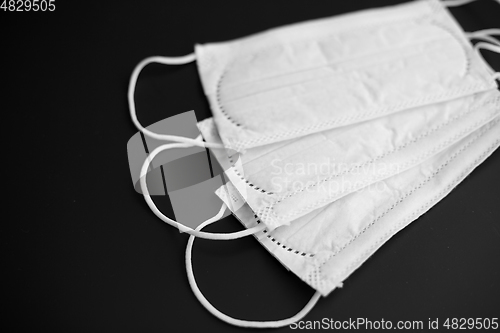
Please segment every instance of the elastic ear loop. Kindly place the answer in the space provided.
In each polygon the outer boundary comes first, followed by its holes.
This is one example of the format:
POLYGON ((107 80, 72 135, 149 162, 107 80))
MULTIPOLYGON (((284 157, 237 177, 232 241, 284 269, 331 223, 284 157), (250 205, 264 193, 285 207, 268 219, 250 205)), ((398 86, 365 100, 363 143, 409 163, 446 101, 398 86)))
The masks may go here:
MULTIPOLYGON (((164 140, 177 142, 179 143, 170 143, 162 145, 153 150, 146 159, 141 169, 140 176, 140 183, 142 192, 146 202, 155 215, 165 222, 178 228, 181 232, 185 232, 198 237, 217 240, 229 240, 243 237, 254 234, 264 229, 266 225, 261 225, 248 229, 232 233, 220 233, 216 234, 198 231, 185 226, 171 219, 163 214, 156 206, 151 198, 149 191, 147 187, 146 178, 147 171, 154 158, 162 151, 175 148, 183 148, 197 146, 207 148, 225 148, 220 144, 203 142, 200 135, 195 139, 178 136, 161 134, 150 131, 142 126, 137 118, 134 94, 138 78, 140 73, 145 66, 151 63, 156 63, 172 65, 177 65, 189 63, 195 60, 195 53, 181 57, 161 57, 159 56, 149 57, 141 61, 134 69, 130 79, 128 93, 128 98, 130 113, 133 122, 138 129, 146 135, 158 140, 164 140)), ((206 221, 217 221, 222 217, 227 207, 223 204, 218 214, 206 221)))
POLYGON ((161 152, 169 149, 196 146, 208 148, 225 148, 222 144, 208 143, 201 141, 201 135, 194 139, 184 137, 155 133, 143 127, 137 119, 134 96, 135 88, 141 70, 148 64, 153 62, 172 65, 186 64, 195 60, 195 55, 191 54, 183 57, 150 57, 145 59, 138 64, 131 75, 128 92, 128 99, 130 112, 132 120, 136 127, 146 135, 158 140, 164 140, 177 142, 179 143, 168 143, 160 146, 153 150, 146 159, 141 169, 140 178, 141 189, 144 196, 145 200, 152 211, 163 221, 180 229, 179 230, 190 234, 186 251, 186 262, 189 282, 195 295, 202 304, 214 315, 222 320, 234 325, 248 327, 279 327, 289 325, 305 316, 312 308, 315 305, 321 294, 317 291, 304 309, 294 316, 288 319, 278 321, 262 322, 245 321, 232 318, 222 313, 216 309, 206 300, 197 286, 195 281, 191 263, 191 251, 195 237, 218 240, 230 240, 240 238, 257 233, 266 227, 262 224, 239 232, 215 234, 199 231, 204 227, 221 219, 227 207, 225 204, 222 204, 220 211, 213 217, 205 221, 195 229, 189 228, 165 216, 156 206, 152 200, 147 186, 146 175, 150 165, 156 156, 161 152))
MULTIPOLYGON (((211 233, 199 231, 198 229, 192 229, 177 222, 164 215, 156 206, 151 198, 150 194, 147 187, 146 178, 147 171, 154 158, 161 152, 169 149, 178 148, 186 148, 194 145, 187 143, 169 143, 160 146, 153 150, 146 159, 141 169, 140 176, 140 183, 142 192, 147 203, 150 208, 154 213, 158 217, 163 221, 173 226, 177 227, 180 231, 188 233, 193 236, 209 239, 218 240, 228 240, 240 238, 257 233, 265 228, 264 223, 251 228, 237 232, 229 233, 211 233)), ((204 222, 214 222, 220 219, 227 207, 223 204, 218 214, 204 222)), ((202 144, 200 135, 195 141, 202 144)))
POLYGON ((500 40, 492 36, 493 35, 499 35, 500 37, 500 29, 483 29, 485 30, 480 30, 478 31, 465 33, 466 36, 470 39, 476 39, 491 43, 495 45, 500 47, 500 40))
MULTIPOLYGON (((500 46, 498 46, 483 42, 478 42, 474 47, 474 48, 478 53, 481 57, 480 50, 480 49, 484 49, 500 54, 500 46)), ((485 60, 485 62, 493 74, 493 78, 497 80, 500 80, 500 72, 496 72, 485 60)))
MULTIPOLYGON (((192 250, 195 238, 192 234, 188 240, 185 259, 186 259, 186 269, 189 283, 194 294, 203 306, 213 315, 225 322, 236 326, 256 328, 276 328, 290 325, 295 322, 300 320, 310 312, 320 298, 321 294, 317 291, 315 293, 303 309, 295 315, 287 319, 272 321, 250 321, 232 318, 216 309, 204 296, 198 287, 194 276, 192 264, 192 250)), ((207 220, 196 228, 195 231, 198 231, 216 221, 207 220)))
POLYGON ((181 143, 191 144, 191 146, 198 146, 207 148, 223 148, 223 145, 214 143, 209 143, 194 139, 185 137, 170 135, 156 133, 147 129, 141 125, 137 117, 134 94, 138 78, 140 73, 145 66, 151 63, 158 63, 168 65, 180 65, 192 62, 196 59, 196 55, 192 53, 185 56, 177 57, 169 57, 155 56, 146 58, 136 65, 131 75, 129 83, 128 94, 128 101, 131 118, 134 124, 141 132, 150 137, 158 140, 171 141, 181 143))

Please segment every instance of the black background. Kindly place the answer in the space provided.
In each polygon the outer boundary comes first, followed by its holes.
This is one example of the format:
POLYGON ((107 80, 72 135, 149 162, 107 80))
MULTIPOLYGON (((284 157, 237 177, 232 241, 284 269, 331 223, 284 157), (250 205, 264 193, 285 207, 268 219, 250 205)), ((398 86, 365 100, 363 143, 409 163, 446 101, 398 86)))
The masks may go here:
MULTIPOLYGON (((11 331, 90 332, 172 332, 217 330, 221 332, 244 330, 223 323, 207 312, 195 298, 188 285, 184 265, 184 251, 188 236, 158 220, 133 188, 128 167, 126 143, 136 131, 129 117, 126 97, 129 75, 139 61, 150 55, 177 56, 192 53, 194 44, 229 40, 285 24, 403 2, 395 0, 218 2, 214 1, 88 1, 72 2, 57 0, 55 12, 0 12, 1 63, 0 68, 4 179, 1 231, 2 317, 0 325, 11 331)), ((442 324, 447 317, 500 317, 500 154, 498 150, 434 208, 395 236, 347 280, 342 288, 321 299, 305 320, 364 318, 374 320, 427 320, 438 318, 442 324)), ((313 290, 284 268, 251 236, 245 239, 225 242, 196 240, 194 254, 194 269, 201 289, 217 308, 236 318, 258 320, 281 319, 295 314, 311 297, 313 290)), ((194 108, 199 121, 211 115, 203 94, 195 64, 176 67, 150 65, 142 73, 136 95, 140 121, 146 125, 194 108)), ((480 0, 472 4, 451 10, 466 31, 500 26, 500 5, 492 0, 480 0)), ((213 231, 233 231, 241 228, 235 218, 229 217, 207 229, 213 231)), ((500 56, 484 51, 484 57, 500 71, 500 56)), ((288 327, 276 331, 290 331, 288 327)))

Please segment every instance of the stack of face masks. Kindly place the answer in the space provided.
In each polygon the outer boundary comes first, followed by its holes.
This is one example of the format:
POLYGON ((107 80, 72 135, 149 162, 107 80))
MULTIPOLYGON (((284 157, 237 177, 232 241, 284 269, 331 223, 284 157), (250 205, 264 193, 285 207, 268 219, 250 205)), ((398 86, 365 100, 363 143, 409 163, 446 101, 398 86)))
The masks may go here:
MULTIPOLYGON (((132 119, 139 129, 153 138, 177 142, 163 145, 151 153, 141 171, 141 187, 148 203, 159 218, 191 234, 186 255, 188 277, 196 296, 210 312, 231 324, 253 327, 275 327, 288 325, 301 318, 310 310, 321 295, 326 296, 337 287, 386 241, 441 200, 500 145, 500 96, 495 80, 500 78, 481 57, 479 50, 486 49, 500 53, 500 42, 492 36, 500 33, 497 28, 465 34, 442 3, 436 0, 421 0, 396 6, 370 10, 283 27, 229 42, 196 46, 196 54, 178 58, 149 58, 140 63, 132 75, 129 96, 132 119), (195 236, 214 239, 233 239, 252 234, 283 264, 318 292, 300 313, 289 319, 271 322, 253 322, 234 319, 218 311, 203 296, 196 285, 191 266, 191 250, 195 236), (165 216, 155 207, 147 189, 145 175, 152 159, 164 149, 194 146, 209 147, 223 168, 229 181, 215 192, 223 202, 220 213, 194 230, 181 225, 165 216), (205 141, 153 133, 142 127, 136 119, 133 95, 136 81, 142 68, 149 63, 183 64, 196 60, 204 90, 214 116, 197 124, 205 141), (203 227, 218 220, 227 207, 247 229, 233 234, 213 234, 200 231, 203 227), (480 40, 474 48, 469 39, 480 40)), ((446 5, 457 5, 470 1, 448 1, 446 5)))

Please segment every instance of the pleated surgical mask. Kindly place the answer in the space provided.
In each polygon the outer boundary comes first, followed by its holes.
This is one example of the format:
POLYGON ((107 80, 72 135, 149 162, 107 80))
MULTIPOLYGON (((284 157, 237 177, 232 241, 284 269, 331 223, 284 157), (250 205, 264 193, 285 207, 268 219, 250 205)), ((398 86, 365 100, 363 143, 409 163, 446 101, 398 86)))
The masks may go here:
MULTIPOLYGON (((160 219, 190 234, 186 255, 186 266, 190 284, 199 300, 212 313, 230 324, 252 327, 276 327, 288 325, 301 318, 312 308, 321 295, 326 296, 339 285, 387 240, 430 208, 445 196, 500 145, 500 97, 495 80, 500 77, 480 56, 479 50, 486 49, 500 53, 500 42, 494 37, 500 30, 494 29, 465 33, 438 0, 421 0, 401 5, 371 10, 287 26, 233 41, 196 46, 195 54, 177 58, 152 57, 140 62, 132 74, 128 95, 132 121, 146 136, 171 142, 156 148, 149 155, 140 171, 140 185, 147 203, 160 219), (204 298, 195 281, 191 264, 191 250, 195 237, 224 240, 242 237, 252 235, 286 267, 317 291, 305 308, 295 316, 281 321, 259 322, 234 319, 218 311, 204 298), (229 181, 215 192, 221 200, 220 212, 193 230, 164 215, 151 200, 145 176, 153 159, 164 150, 192 146, 210 148, 223 168, 229 181), (133 91, 141 69, 149 63, 184 64, 195 60, 198 65, 201 81, 214 116, 199 123, 200 137, 195 139, 155 133, 146 129, 137 121, 133 91), (217 234, 201 231, 203 227, 220 219, 227 208, 245 225, 245 230, 227 234, 217 234), (474 47, 468 39, 479 40, 474 47)), ((471 0, 454 0, 444 4, 459 5, 471 0)))
MULTIPOLYGON (((263 223, 271 230, 284 225, 348 194, 416 166, 487 123, 500 114, 500 94, 496 89, 476 94, 453 100, 415 108, 360 123, 333 129, 278 143, 250 149, 243 155, 230 150, 215 149, 213 153, 225 170, 229 180, 263 223)), ((200 132, 208 143, 221 144, 215 122, 211 118, 199 123, 200 132)))
MULTIPOLYGON (((295 316, 279 321, 264 322, 235 319, 219 311, 206 299, 196 283, 192 267, 192 249, 195 236, 190 236, 186 252, 186 265, 189 282, 196 297, 213 315, 233 325, 249 327, 277 327, 289 325, 303 317, 316 303, 320 295, 327 296, 335 289, 342 286, 342 282, 394 235, 427 211, 442 199, 493 152, 500 146, 500 116, 498 116, 443 151, 415 167, 351 194, 295 220, 288 226, 283 226, 271 231, 265 228, 254 234, 258 241, 288 269, 317 291, 303 309, 295 316)), ((248 230, 254 230, 263 224, 233 185, 229 183, 217 191, 218 195, 248 230)), ((214 222, 213 218, 198 226, 197 231, 214 222)))
POLYGON ((196 59, 202 84, 209 101, 220 136, 225 146, 238 151, 383 116, 409 108, 438 102, 497 87, 487 70, 458 25, 438 1, 416 1, 398 6, 376 9, 279 28, 234 41, 196 46, 196 59))
MULTIPOLYGON (((361 189, 292 221, 289 226, 283 226, 271 231, 267 228, 255 235, 261 244, 265 247, 286 267, 311 286, 325 296, 337 287, 386 241, 400 230, 424 213, 445 196, 500 145, 500 115, 441 152, 414 167, 403 172, 361 189)), ((232 182, 223 187, 216 192, 243 224, 249 228, 263 224, 236 189, 232 182)))
POLYGON ((474 50, 464 32, 438 0, 420 0, 395 6, 369 10, 278 28, 237 40, 195 46, 195 53, 184 57, 172 58, 153 57, 146 59, 138 65, 131 81, 133 89, 140 70, 149 63, 185 64, 196 60, 201 81, 212 111, 222 141, 225 147, 240 151, 253 147, 281 141, 386 115, 413 107, 444 101, 497 87, 485 62, 474 50))

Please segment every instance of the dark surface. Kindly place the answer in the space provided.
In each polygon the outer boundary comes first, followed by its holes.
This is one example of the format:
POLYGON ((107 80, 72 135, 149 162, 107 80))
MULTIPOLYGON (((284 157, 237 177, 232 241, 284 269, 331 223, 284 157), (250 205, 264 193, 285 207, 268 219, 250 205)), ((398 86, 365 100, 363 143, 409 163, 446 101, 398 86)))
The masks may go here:
MULTIPOLYGON (((285 24, 401 2, 397 0, 235 2, 154 1, 150 2, 58 2, 54 13, 16 13, 0 11, 1 41, 1 100, 4 135, 5 213, 1 223, 2 283, 2 325, 10 331, 85 332, 124 332, 229 331, 242 330, 225 324, 209 314, 195 298, 188 285, 184 265, 184 252, 188 236, 158 220, 131 184, 126 151, 127 141, 136 131, 129 118, 126 96, 129 75, 139 60, 152 55, 183 55, 193 51, 193 44, 228 40, 285 24)), ((442 201, 422 217, 396 235, 346 281, 343 288, 320 300, 305 320, 364 318, 372 320, 422 320, 427 326, 428 319, 500 317, 500 151, 497 151, 442 201)), ((217 308, 237 318, 259 320, 281 319, 295 314, 311 297, 313 290, 283 268, 253 237, 226 242, 196 240, 194 255, 194 268, 201 289, 217 308)), ((141 123, 147 125, 178 113, 194 109, 199 120, 211 116, 194 65, 175 67, 151 65, 142 74, 136 94, 141 123)), ((451 11, 466 30, 499 27, 500 5, 491 0, 481 0, 451 11)), ((228 231, 241 229, 235 218, 229 217, 207 230, 228 231)), ((489 52, 485 57, 500 71, 500 56, 489 52)))

